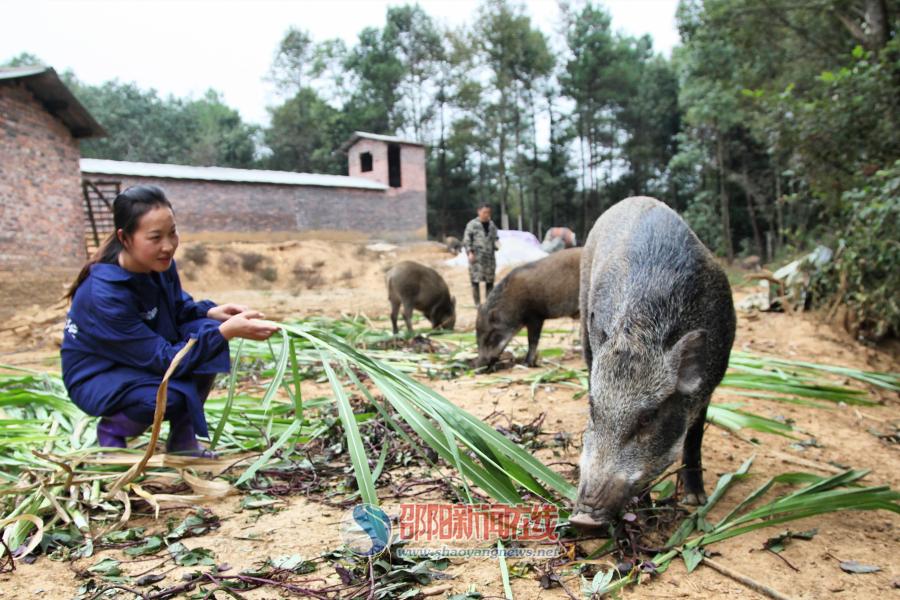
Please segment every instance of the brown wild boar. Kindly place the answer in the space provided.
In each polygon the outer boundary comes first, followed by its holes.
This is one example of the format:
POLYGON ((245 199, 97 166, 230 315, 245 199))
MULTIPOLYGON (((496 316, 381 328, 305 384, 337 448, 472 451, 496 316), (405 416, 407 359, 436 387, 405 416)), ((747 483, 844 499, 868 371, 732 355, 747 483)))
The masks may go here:
POLYGON ((402 304, 403 316, 409 334, 413 333, 411 317, 414 309, 423 313, 435 329, 453 329, 455 325, 455 298, 450 295, 449 289, 443 278, 433 269, 412 261, 403 261, 393 266, 386 274, 386 282, 391 309, 391 318, 394 334, 398 334, 397 316, 402 304))
POLYGON ((557 252, 540 260, 518 267, 512 271, 492 290, 484 304, 479 307, 476 325, 476 332, 479 356, 476 365, 481 366, 493 366, 511 339, 524 325, 528 332, 528 351, 525 362, 529 366, 536 366, 537 348, 544 321, 551 318, 566 317, 578 318, 579 265, 582 249, 574 248, 557 252))

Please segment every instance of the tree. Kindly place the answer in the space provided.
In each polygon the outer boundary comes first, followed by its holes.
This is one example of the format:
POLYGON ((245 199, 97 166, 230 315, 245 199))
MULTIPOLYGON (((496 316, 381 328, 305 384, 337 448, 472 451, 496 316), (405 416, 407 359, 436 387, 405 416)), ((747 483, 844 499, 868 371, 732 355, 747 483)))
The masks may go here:
POLYGON ((441 63, 448 61, 441 37, 441 33, 430 18, 419 5, 406 6, 388 8, 383 37, 385 45, 392 49, 406 70, 399 82, 402 117, 400 118, 405 128, 410 129, 415 140, 422 140, 426 126, 433 120, 437 92, 435 85, 441 63))
POLYGON ((406 68, 395 52, 391 40, 387 39, 382 31, 369 27, 360 32, 358 43, 349 53, 344 62, 345 68, 352 73, 355 80, 349 100, 344 104, 343 109, 346 120, 353 128, 372 132, 393 134, 405 126, 405 116, 402 108, 400 87, 406 74, 406 68))
POLYGON ((315 70, 313 63, 314 47, 313 41, 308 32, 290 27, 280 42, 272 65, 269 72, 269 80, 273 82, 280 93, 286 97, 290 97, 296 94, 308 84, 315 70))
POLYGON ((79 100, 107 131, 107 137, 87 139, 81 145, 83 156, 87 157, 129 161, 182 164, 190 164, 191 149, 199 131, 198 124, 187 111, 185 102, 174 97, 160 98, 155 90, 143 90, 134 83, 122 83, 116 80, 97 86, 83 84, 69 74, 65 76, 67 84, 79 100))
POLYGON ((311 88, 302 88, 296 95, 277 107, 270 108, 271 124, 264 132, 264 142, 271 152, 265 161, 268 168, 279 170, 341 174, 344 170, 345 161, 336 152, 340 144, 348 135, 342 123, 342 114, 322 99, 311 88))
POLYGON ((194 165, 223 166, 246 168, 254 166, 256 149, 255 138, 259 131, 258 127, 244 123, 239 113, 234 109, 226 105, 217 91, 210 89, 202 99, 189 102, 184 107, 188 118, 196 124, 195 136, 188 150, 187 163, 194 165))
POLYGON ((47 64, 36 55, 28 52, 23 52, 0 64, 0 66, 5 67, 41 66, 47 65, 47 64))
MULTIPOLYGON (((522 132, 527 125, 525 110, 528 91, 533 82, 548 75, 553 67, 553 58, 548 49, 546 38, 539 30, 532 28, 530 20, 521 10, 512 8, 506 0, 489 0, 479 9, 479 23, 474 32, 483 63, 489 70, 495 99, 487 109, 491 127, 496 131, 497 141, 496 155, 498 163, 497 175, 502 228, 509 228, 508 202, 510 197, 509 153, 513 155, 513 168, 517 170, 521 182, 523 168, 521 150, 522 132)), ((523 187, 519 185, 519 228, 522 229, 525 210, 523 187)))

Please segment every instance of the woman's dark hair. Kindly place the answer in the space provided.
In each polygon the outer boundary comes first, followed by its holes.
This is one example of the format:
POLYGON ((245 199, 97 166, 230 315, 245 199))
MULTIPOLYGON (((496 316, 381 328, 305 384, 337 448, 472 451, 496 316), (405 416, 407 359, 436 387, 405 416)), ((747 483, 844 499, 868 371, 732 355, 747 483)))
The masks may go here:
POLYGON ((101 244, 97 250, 83 267, 68 291, 65 297, 69 299, 74 298, 75 293, 80 285, 88 276, 92 265, 96 263, 117 263, 119 254, 124 249, 117 233, 121 229, 124 236, 131 236, 135 232, 142 217, 154 208, 161 207, 173 208, 161 187, 153 185, 137 185, 130 187, 118 194, 113 203, 114 230, 101 244))

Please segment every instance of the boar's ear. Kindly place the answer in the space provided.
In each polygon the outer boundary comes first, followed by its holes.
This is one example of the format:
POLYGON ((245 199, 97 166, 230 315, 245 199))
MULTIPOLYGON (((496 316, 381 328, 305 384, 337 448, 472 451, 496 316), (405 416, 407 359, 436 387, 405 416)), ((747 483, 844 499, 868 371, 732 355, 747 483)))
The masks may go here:
POLYGON ((691 395, 698 391, 703 381, 705 347, 707 335, 706 330, 698 329, 685 334, 672 348, 669 352, 669 361, 676 373, 676 390, 682 394, 691 395))

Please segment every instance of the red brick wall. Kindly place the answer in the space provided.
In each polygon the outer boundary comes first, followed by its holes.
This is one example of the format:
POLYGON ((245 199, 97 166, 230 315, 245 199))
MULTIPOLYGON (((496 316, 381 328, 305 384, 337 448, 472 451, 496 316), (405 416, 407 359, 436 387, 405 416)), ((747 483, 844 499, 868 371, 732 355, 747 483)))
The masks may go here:
MULTIPOLYGON (((373 180, 388 186, 388 162, 387 143, 383 141, 361 138, 353 146, 348 149, 348 170, 350 176, 373 180), (360 153, 371 152, 373 160, 373 171, 365 172, 361 171, 360 153)), ((401 188, 389 188, 389 194, 399 196, 413 192, 426 193, 426 173, 425 150, 422 146, 400 144, 401 180, 401 188)))
POLYGON ((208 181, 90 174, 84 173, 86 179, 122 180, 122 189, 135 184, 154 184, 163 188, 175 209, 179 230, 190 237, 210 237, 221 240, 264 239, 268 233, 273 238, 300 237, 311 232, 339 233, 354 233, 364 237, 377 237, 400 241, 426 238, 426 204, 424 191, 390 194, 376 190, 208 181))
POLYGON ((22 83, 0 83, 0 270, 79 267, 85 259, 83 214, 78 142, 62 122, 49 114, 22 83))

